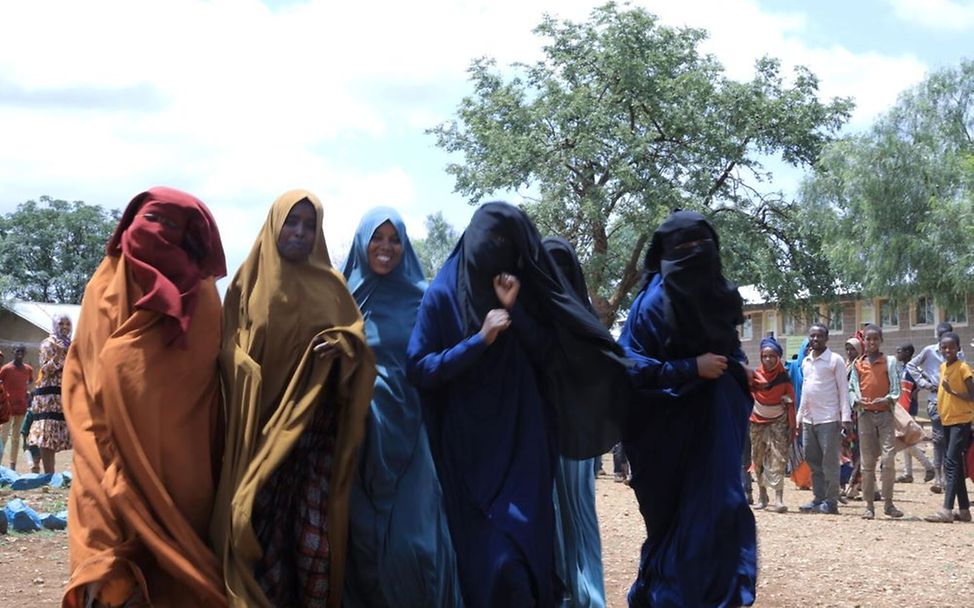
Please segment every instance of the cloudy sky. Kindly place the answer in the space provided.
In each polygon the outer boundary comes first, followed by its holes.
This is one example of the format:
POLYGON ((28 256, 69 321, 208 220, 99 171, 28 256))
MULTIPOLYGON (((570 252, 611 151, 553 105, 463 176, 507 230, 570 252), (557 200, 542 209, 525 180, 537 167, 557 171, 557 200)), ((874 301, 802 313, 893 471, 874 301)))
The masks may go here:
MULTIPOLYGON (((122 208, 133 195, 153 185, 170 185, 197 195, 213 209, 223 233, 231 274, 245 257, 273 199, 284 190, 301 186, 317 193, 325 205, 325 230, 333 253, 346 249, 362 211, 379 203, 400 209, 413 236, 421 235, 424 216, 439 209, 461 228, 473 210, 456 194, 443 166, 450 160, 423 130, 448 118, 468 88, 465 71, 472 58, 488 55, 505 64, 538 58, 540 42, 531 32, 543 13, 583 20, 598 2, 573 0, 439 0, 378 2, 211 0, 45 2, 37 1, 0 4, 0 213, 43 195, 122 208)), ((719 57, 731 77, 749 79, 755 58, 770 53, 789 65, 804 64, 820 77, 822 96, 854 96, 858 106, 848 130, 862 129, 894 102, 899 92, 921 80, 929 70, 957 64, 973 48, 974 0, 642 0, 641 4, 670 24, 703 27, 711 33, 705 49, 719 57)), ((787 190, 798 176, 784 175, 779 186, 787 190)))

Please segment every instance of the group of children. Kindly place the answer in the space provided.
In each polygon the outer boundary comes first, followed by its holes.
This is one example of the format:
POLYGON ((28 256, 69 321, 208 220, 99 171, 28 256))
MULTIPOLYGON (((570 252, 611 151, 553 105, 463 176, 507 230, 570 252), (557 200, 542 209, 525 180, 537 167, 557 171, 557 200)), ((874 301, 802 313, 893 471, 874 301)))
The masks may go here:
POLYGON ((883 500, 883 513, 892 519, 904 516, 893 502, 893 484, 913 482, 912 459, 915 455, 925 467, 925 481, 933 481, 930 490, 944 495, 942 508, 924 519, 933 522, 972 521, 965 483, 965 458, 971 439, 971 424, 974 419, 974 379, 961 349, 961 340, 948 322, 937 326, 938 341, 916 354, 911 343, 899 346, 894 357, 883 354, 883 329, 870 323, 845 342, 845 357, 828 349, 829 329, 821 324, 813 324, 796 360, 782 364, 783 347, 771 336, 761 341, 761 359, 751 387, 755 403, 750 420, 750 464, 760 492, 753 508, 765 509, 771 506, 767 489, 775 489, 775 512, 788 511, 783 501, 784 478, 790 464, 792 470, 802 467, 801 456, 810 469, 813 500, 799 507, 802 512, 838 513, 838 504, 861 497, 865 505, 862 518, 875 518, 875 501, 883 500), (913 417, 917 414, 919 389, 929 390, 927 412, 931 422, 934 462, 930 462, 916 444, 923 436, 913 417), (905 472, 896 477, 895 456, 904 452, 905 472), (880 491, 875 490, 877 471, 881 480, 880 491))

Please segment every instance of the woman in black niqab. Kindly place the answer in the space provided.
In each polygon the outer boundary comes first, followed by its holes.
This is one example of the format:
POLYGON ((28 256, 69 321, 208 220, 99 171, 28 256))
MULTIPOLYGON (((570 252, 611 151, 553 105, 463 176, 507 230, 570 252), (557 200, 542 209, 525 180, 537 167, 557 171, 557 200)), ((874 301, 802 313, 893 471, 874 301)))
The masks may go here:
POLYGON ((742 301, 735 286, 722 277, 717 234, 702 215, 681 210, 672 214, 657 230, 646 258, 647 281, 633 303, 620 340, 634 364, 629 373, 635 392, 622 440, 632 468, 632 483, 647 530, 637 578, 629 593, 629 606, 748 606, 754 601, 756 573, 756 537, 754 520, 740 482, 741 455, 752 402, 736 328, 743 320, 742 301))
POLYGON ((457 556, 464 601, 467 606, 553 605, 556 592, 552 559, 554 540, 552 492, 557 451, 585 459, 612 445, 618 430, 619 414, 606 414, 625 402, 612 396, 625 384, 621 351, 601 324, 571 290, 544 249, 536 228, 521 209, 505 203, 487 203, 478 209, 453 252, 432 282, 423 300, 407 352, 409 379, 419 387, 433 456, 444 492, 444 502, 457 556), (488 345, 485 320, 492 314, 507 318, 507 324, 488 345))

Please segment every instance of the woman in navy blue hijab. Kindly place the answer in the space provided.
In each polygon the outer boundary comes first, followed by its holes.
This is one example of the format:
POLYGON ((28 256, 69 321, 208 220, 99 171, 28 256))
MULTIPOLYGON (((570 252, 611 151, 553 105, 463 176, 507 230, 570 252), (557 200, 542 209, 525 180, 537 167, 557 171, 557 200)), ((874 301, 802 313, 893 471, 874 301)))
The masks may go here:
POLYGON ((632 470, 632 483, 648 533, 643 546, 637 579, 630 590, 629 602, 632 607, 727 606, 751 605, 755 597, 756 563, 756 527, 740 481, 741 458, 752 402, 736 328, 743 320, 742 301, 736 287, 722 277, 717 234, 702 215, 681 210, 672 214, 656 231, 646 258, 647 281, 632 305, 620 342, 635 363, 629 374, 636 393, 622 439, 632 470))
MULTIPOLYGON (((595 502, 595 471, 593 459, 578 460, 561 456, 556 469, 554 499, 556 523, 556 538, 555 565, 558 576, 564 587, 563 604, 564 608, 605 608, 605 599, 600 535, 595 502)), ((595 312, 591 305, 583 272, 575 250, 569 242, 560 238, 549 237, 543 240, 544 247, 577 297, 595 317, 595 312)))
POLYGON ((382 207, 369 210, 362 218, 343 270, 349 287, 363 315, 368 345, 375 354, 377 373, 367 428, 351 488, 349 550, 343 606, 378 608, 385 606, 452 608, 462 606, 454 554, 443 508, 442 495, 432 460, 417 392, 406 380, 406 348, 426 286, 421 266, 408 238, 403 221, 395 210, 382 207))
POLYGON ((424 297, 408 349, 410 379, 420 388, 433 455, 442 484, 448 520, 457 556, 463 598, 467 607, 554 606, 560 595, 553 562, 554 545, 553 478, 558 449, 581 458, 592 457, 612 444, 619 420, 613 420, 614 393, 624 372, 609 333, 572 293, 543 247, 536 228, 521 210, 505 203, 488 203, 480 207, 424 297), (578 373, 578 365, 587 365, 595 374, 578 373))

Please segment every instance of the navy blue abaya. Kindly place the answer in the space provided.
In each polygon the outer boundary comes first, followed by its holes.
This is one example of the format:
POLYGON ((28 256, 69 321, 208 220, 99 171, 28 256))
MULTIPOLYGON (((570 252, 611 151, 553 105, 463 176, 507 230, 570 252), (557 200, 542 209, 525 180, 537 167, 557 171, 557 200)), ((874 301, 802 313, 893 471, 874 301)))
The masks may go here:
POLYGON ((746 606, 754 602, 756 571, 756 536, 754 519, 740 483, 741 456, 752 400, 730 372, 713 381, 699 380, 694 358, 668 360, 662 355, 667 339, 662 282, 659 274, 635 299, 619 342, 636 363, 630 374, 637 392, 623 440, 632 471, 632 483, 648 533, 642 549, 638 576, 629 593, 630 607, 746 606))
POLYGON ((478 333, 468 336, 456 291, 457 255, 448 260, 426 292, 408 348, 410 379, 421 389, 431 446, 443 489, 446 512, 457 557, 464 602, 469 607, 554 606, 555 594, 553 575, 554 522, 552 498, 555 451, 551 411, 542 398, 536 371, 551 344, 547 332, 517 303, 511 312, 512 326, 488 346, 478 333))

